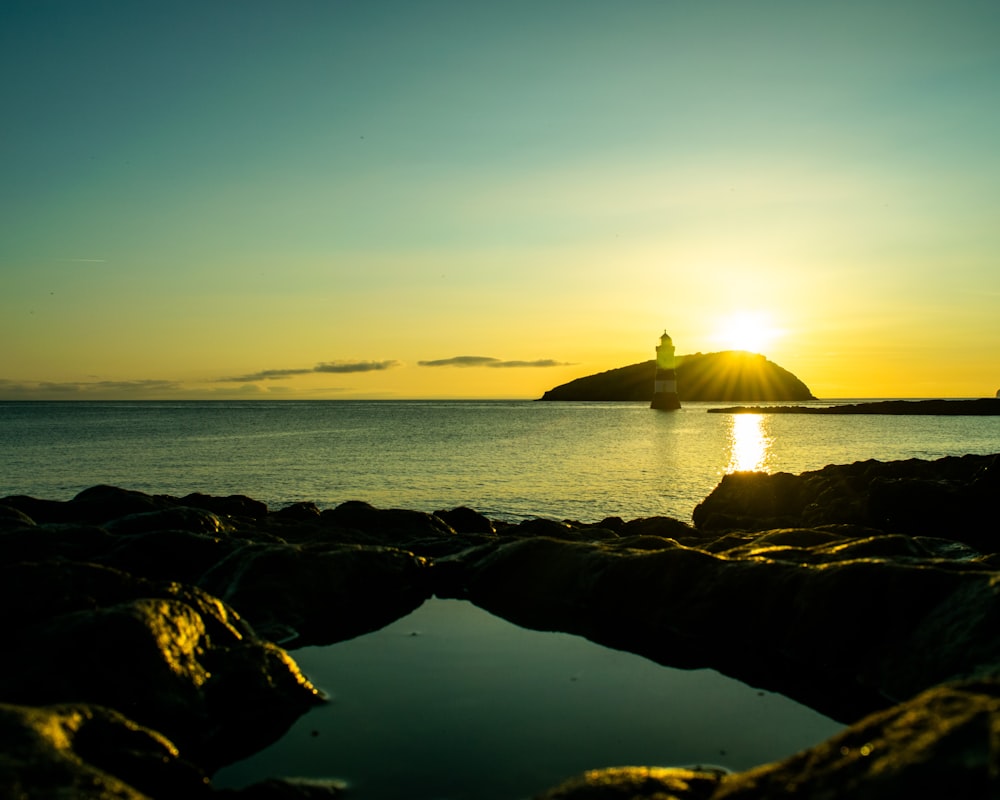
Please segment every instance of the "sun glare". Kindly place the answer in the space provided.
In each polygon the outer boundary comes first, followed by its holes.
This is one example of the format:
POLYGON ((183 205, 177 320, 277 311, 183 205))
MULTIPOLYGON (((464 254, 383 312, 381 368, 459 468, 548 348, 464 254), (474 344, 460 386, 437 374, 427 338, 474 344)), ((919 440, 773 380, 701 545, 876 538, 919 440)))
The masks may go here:
POLYGON ((772 439, 764 422, 764 416, 757 414, 735 414, 731 416, 732 426, 730 433, 730 460, 726 473, 741 471, 764 471, 768 463, 772 439))
POLYGON ((715 339, 723 350, 744 350, 756 353, 762 353, 774 340, 779 332, 774 328, 768 315, 762 312, 736 312, 721 320, 715 339))

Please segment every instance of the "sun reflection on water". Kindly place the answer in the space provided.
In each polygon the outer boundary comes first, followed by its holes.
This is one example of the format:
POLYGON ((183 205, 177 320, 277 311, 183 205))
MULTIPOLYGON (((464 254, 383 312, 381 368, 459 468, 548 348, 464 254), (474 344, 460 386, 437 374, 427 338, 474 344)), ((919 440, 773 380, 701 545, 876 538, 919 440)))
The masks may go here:
POLYGON ((770 458, 773 439, 764 416, 760 414, 734 414, 730 416, 731 424, 729 441, 730 447, 730 457, 726 472, 749 471, 765 471, 770 458))

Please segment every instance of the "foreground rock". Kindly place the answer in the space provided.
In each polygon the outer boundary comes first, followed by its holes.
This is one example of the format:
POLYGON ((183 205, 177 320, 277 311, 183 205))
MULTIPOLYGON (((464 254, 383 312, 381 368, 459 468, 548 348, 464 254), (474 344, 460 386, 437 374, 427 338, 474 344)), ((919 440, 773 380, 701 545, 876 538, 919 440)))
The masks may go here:
POLYGON ((0 704, 0 744, 3 754, 0 764, 0 796, 7 798, 46 798, 51 797, 140 799, 151 797, 184 797, 197 799, 210 795, 210 784, 201 770, 181 758, 174 744, 155 731, 138 725, 116 711, 87 704, 35 707, 0 704))
POLYGON ((280 647, 258 638, 226 605, 196 588, 172 583, 154 583, 102 566, 76 562, 11 563, 0 568, 0 617, 10 651, 23 654, 22 659, 0 659, 0 702, 35 706, 79 702, 120 710, 134 722, 158 732, 174 743, 184 757, 209 769, 253 753, 281 735, 300 714, 322 701, 319 694, 280 647))
POLYGON ((847 465, 833 465, 796 476, 786 473, 735 473, 726 475, 717 487, 694 511, 693 518, 698 529, 706 533, 730 530, 759 531, 783 527, 809 527, 834 524, 862 525, 882 532, 941 537, 968 544, 987 553, 998 550, 998 498, 1000 494, 1000 455, 976 456, 968 455, 928 461, 915 459, 893 462, 865 461, 847 465))
POLYGON ((667 518, 606 519, 594 524, 538 519, 513 525, 488 520, 470 509, 443 510, 433 514, 350 503, 326 511, 306 502, 275 511, 247 497, 151 496, 112 487, 93 487, 67 503, 15 496, 0 500, 0 610, 10 657, 0 667, 0 795, 43 797, 332 797, 342 792, 335 786, 269 781, 237 792, 213 789, 209 779, 216 768, 273 740, 320 697, 282 647, 331 642, 373 630, 412 610, 431 594, 464 598, 528 628, 568 631, 678 667, 712 667, 762 688, 785 693, 851 725, 844 734, 785 761, 739 774, 641 767, 595 771, 550 791, 545 797, 797 798, 938 796, 1000 797, 998 706, 1000 666, 1000 586, 995 523, 1000 455, 934 461, 866 462, 797 475, 729 475, 695 513, 693 525, 667 518))

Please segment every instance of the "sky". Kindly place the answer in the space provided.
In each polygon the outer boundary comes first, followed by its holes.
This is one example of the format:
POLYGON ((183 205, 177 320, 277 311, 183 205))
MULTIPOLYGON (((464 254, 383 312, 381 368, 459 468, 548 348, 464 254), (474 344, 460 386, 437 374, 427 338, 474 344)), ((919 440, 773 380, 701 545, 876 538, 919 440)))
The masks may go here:
POLYGON ((825 398, 994 396, 1000 385, 1000 4, 990 0, 840 0, 836 3, 793 0, 197 0, 1 0, 0 5, 0 399, 343 398, 532 398, 573 378, 649 359, 666 329, 680 354, 736 349, 762 352, 825 398))

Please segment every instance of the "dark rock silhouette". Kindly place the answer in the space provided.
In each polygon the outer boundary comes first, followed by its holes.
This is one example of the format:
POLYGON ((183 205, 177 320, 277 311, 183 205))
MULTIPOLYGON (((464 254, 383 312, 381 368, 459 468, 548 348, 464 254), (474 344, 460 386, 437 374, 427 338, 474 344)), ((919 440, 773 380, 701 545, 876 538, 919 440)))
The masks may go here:
POLYGON ((938 399, 924 400, 892 400, 828 406, 777 406, 718 408, 708 409, 710 413, 795 414, 844 415, 844 414, 875 415, 928 415, 951 416, 955 415, 974 416, 1000 415, 1000 400, 991 398, 955 400, 938 399))
MULTIPOLYGON (((715 353, 678 356, 676 368, 677 390, 680 401, 774 401, 815 399, 808 387, 794 375, 760 355, 741 351, 724 351, 715 353)), ((656 361, 651 360, 576 379, 549 390, 539 399, 551 401, 650 401, 653 395, 656 361)))
POLYGON ((699 529, 710 533, 736 529, 757 531, 785 527, 810 527, 835 524, 850 524, 870 527, 888 533, 942 537, 966 543, 990 553, 1000 549, 1000 540, 994 524, 1000 492, 1000 456, 966 456, 927 461, 916 459, 894 462, 867 461, 846 465, 833 465, 798 475, 745 472, 726 475, 709 496, 694 509, 693 519, 699 529))
POLYGON ((336 786, 269 780, 241 790, 215 790, 208 779, 217 767, 270 742, 320 698, 283 648, 353 637, 407 613, 431 594, 465 599, 524 627, 571 632, 675 667, 711 667, 756 686, 786 694, 850 725, 843 733, 784 761, 733 775, 710 770, 630 767, 589 772, 541 795, 547 798, 673 797, 705 800, 797 797, 998 796, 996 741, 1000 738, 1000 552, 994 523, 1000 487, 1000 455, 839 465, 800 475, 743 473, 727 476, 694 514, 695 525, 661 516, 627 521, 611 516, 596 524, 538 519, 502 524, 465 507, 428 514, 353 502, 323 511, 306 502, 273 512, 250 498, 167 497, 98 486, 65 503, 20 496, 0 499, 0 617, 11 657, 0 662, 0 795, 42 797, 336 797, 336 786))

